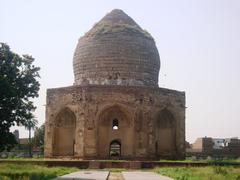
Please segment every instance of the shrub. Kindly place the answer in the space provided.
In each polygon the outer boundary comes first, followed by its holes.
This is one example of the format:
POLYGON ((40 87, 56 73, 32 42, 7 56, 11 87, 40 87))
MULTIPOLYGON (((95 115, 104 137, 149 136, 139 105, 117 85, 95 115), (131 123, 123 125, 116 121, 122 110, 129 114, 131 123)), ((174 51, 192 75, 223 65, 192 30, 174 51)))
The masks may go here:
POLYGON ((227 168, 220 166, 213 166, 214 173, 223 175, 227 175, 228 173, 228 172, 227 168))

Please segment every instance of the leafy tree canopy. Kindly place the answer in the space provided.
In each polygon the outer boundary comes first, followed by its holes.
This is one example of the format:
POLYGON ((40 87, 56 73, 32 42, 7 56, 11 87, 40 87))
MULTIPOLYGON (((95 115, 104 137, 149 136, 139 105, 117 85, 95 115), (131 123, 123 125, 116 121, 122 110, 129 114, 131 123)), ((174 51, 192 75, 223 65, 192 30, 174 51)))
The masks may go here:
POLYGON ((33 103, 33 98, 38 97, 38 93, 40 85, 38 81, 40 68, 33 65, 34 59, 32 56, 26 55, 21 56, 11 51, 8 45, 0 42, 0 151, 7 150, 11 149, 16 143, 15 137, 10 131, 10 127, 15 125, 19 125, 28 126, 29 121, 34 120, 33 112, 36 108, 33 103))
POLYGON ((35 129, 34 134, 33 142, 34 146, 39 147, 43 153, 44 145, 44 136, 45 128, 45 124, 42 125, 38 128, 35 129))

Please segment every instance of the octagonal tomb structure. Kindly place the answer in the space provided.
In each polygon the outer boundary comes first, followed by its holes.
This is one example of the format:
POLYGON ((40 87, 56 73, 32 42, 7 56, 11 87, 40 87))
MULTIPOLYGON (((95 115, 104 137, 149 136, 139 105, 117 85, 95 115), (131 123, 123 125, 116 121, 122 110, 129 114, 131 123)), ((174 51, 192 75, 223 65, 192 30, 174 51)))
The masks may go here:
POLYGON ((74 85, 68 87, 48 89, 47 94, 45 133, 45 157, 52 158, 65 157, 87 159, 145 159, 149 160, 154 159, 181 159, 185 158, 185 93, 180 91, 172 90, 158 87, 158 78, 160 67, 160 57, 154 41, 151 35, 145 31, 131 18, 121 10, 114 10, 109 13, 79 40, 75 51, 73 60, 74 78, 74 85))

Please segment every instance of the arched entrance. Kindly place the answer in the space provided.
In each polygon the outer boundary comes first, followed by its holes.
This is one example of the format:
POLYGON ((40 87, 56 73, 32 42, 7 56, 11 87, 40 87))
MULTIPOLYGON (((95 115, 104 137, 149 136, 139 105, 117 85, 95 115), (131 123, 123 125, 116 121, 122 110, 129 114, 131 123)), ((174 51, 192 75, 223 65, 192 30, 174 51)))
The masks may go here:
POLYGON ((157 156, 167 156, 172 155, 175 153, 176 149, 176 123, 175 119, 173 115, 169 110, 165 109, 164 109, 159 113, 158 113, 156 121, 156 132, 155 151, 157 156))
POLYGON ((58 114, 55 120, 54 134, 53 149, 53 155, 56 156, 73 156, 74 154, 75 133, 76 122, 76 118, 74 114, 70 109, 66 108, 65 108, 58 114))
POLYGON ((114 140, 110 143, 109 152, 109 157, 112 159, 117 159, 121 157, 121 144, 119 140, 114 140))
POLYGON ((125 109, 120 106, 116 105, 108 108, 102 111, 99 115, 98 126, 97 141, 98 145, 97 149, 98 151, 98 155, 100 158, 107 159, 116 157, 119 158, 128 158, 132 156, 133 154, 133 125, 131 121, 131 117, 129 113, 125 109))

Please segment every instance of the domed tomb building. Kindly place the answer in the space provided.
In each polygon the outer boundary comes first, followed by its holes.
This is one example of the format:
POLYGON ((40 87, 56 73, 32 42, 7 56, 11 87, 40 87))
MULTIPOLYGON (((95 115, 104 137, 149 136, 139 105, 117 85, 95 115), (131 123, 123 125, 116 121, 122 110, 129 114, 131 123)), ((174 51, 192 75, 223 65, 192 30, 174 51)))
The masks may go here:
POLYGON ((89 31, 79 39, 73 58, 73 65, 75 81, 73 86, 51 89, 47 90, 46 120, 45 131, 45 157, 72 157, 90 159, 157 159, 163 158, 180 159, 185 158, 185 93, 173 90, 158 87, 158 79, 160 67, 160 61, 159 54, 152 36, 141 28, 137 23, 121 10, 113 10, 104 17, 89 31))

